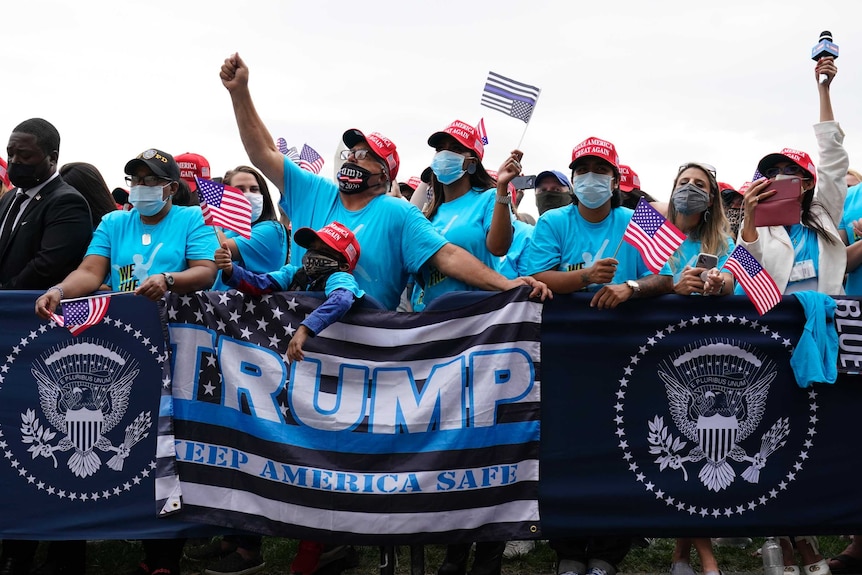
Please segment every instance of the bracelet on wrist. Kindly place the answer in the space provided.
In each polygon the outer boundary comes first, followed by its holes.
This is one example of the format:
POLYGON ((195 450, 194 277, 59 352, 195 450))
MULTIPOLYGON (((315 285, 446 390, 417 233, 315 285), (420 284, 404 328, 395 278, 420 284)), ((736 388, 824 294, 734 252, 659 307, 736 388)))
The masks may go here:
POLYGON ((64 290, 58 285, 56 285, 51 287, 46 290, 46 294, 52 291, 58 291, 60 294, 60 300, 65 299, 64 296, 64 290))

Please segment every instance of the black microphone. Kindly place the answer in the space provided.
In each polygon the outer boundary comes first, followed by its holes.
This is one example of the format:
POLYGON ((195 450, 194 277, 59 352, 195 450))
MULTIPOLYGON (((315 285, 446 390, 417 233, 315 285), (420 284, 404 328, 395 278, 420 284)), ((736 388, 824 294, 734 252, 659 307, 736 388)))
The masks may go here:
MULTIPOLYGON (((833 43, 832 35, 830 31, 822 31, 818 43, 812 48, 811 55, 812 60, 817 61, 824 57, 829 56, 836 58, 839 56, 839 49, 838 45, 833 43)), ((828 80, 826 74, 820 74, 820 83, 823 84, 828 80)))

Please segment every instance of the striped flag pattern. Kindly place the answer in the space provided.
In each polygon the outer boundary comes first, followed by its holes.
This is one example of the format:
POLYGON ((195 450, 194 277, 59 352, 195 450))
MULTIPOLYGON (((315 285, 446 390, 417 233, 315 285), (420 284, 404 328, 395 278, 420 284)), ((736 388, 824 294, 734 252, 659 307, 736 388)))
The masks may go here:
POLYGON ((484 121, 484 118, 481 118, 477 127, 477 130, 480 138, 484 145, 488 145, 488 139, 484 121))
POLYGON ((52 312, 50 316, 53 321, 61 327, 66 327, 73 335, 77 336, 88 328, 101 322, 107 311, 110 303, 110 296, 105 295, 85 298, 76 301, 61 302, 62 316, 52 312))
POLYGON ((251 205, 239 189, 216 182, 195 177, 198 189, 205 224, 221 227, 235 231, 246 238, 251 238, 251 205))
POLYGON ((300 168, 316 174, 319 174, 324 162, 323 158, 312 148, 306 144, 304 144, 300 153, 298 164, 300 168))
POLYGON ((760 315, 764 314, 781 301, 782 294, 774 281, 768 273, 752 255, 741 245, 737 245, 726 261, 724 267, 733 274, 736 280, 743 288, 746 294, 752 302, 760 315))
POLYGON ((658 273, 671 256, 685 240, 685 235, 641 197, 623 236, 624 240, 635 247, 640 253, 647 267, 654 273, 658 273))
POLYGON ((200 292, 180 297, 170 293, 165 297, 172 327, 212 330, 214 340, 235 343, 213 348, 175 349, 172 380, 173 435, 169 444, 176 447, 176 482, 159 465, 156 497, 161 505, 181 497, 182 518, 284 536, 358 544, 393 544, 430 542, 457 533, 465 540, 526 538, 539 519, 537 499, 540 414, 540 332, 542 304, 528 300, 528 287, 496 294, 465 309, 406 315, 358 308, 305 343, 305 360, 291 364, 284 358, 293 331, 321 301, 304 294, 285 292, 267 295, 264 304, 251 306, 248 297, 235 292, 200 292), (210 464, 200 451, 229 454, 227 464, 210 464))
POLYGON ((498 111, 528 123, 541 90, 536 87, 516 81, 490 71, 482 94, 481 105, 498 111))
POLYGON ((285 139, 281 137, 277 139, 277 146, 280 152, 293 162, 298 164, 300 157, 295 147, 288 147, 287 143, 285 139))

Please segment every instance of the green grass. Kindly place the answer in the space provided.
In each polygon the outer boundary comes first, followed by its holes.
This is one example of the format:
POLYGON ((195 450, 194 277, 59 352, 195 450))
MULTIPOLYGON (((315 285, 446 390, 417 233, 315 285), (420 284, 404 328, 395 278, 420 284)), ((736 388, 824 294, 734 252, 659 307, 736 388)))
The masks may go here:
MULTIPOLYGON (((135 566, 141 557, 140 543, 121 541, 90 542, 88 549, 88 575, 114 575, 124 573, 135 566)), ((621 573, 667 573, 674 544, 674 539, 655 539, 648 548, 633 548, 620 566, 621 573)), ((744 549, 714 546, 714 551, 720 567, 725 573, 746 572, 760 572, 762 568, 760 558, 753 555, 763 542, 763 538, 755 538, 753 542, 744 549)), ((503 575, 518 575, 522 574, 555 575, 555 553, 544 543, 540 543, 535 550, 525 557, 503 561, 503 575)), ((281 538, 265 537, 263 551, 267 566, 262 573, 270 575, 288 575, 291 561, 296 550, 296 541, 281 538)), ((379 551, 377 547, 357 547, 360 565, 343 573, 347 575, 370 575, 379 573, 379 551)), ((425 548, 425 574, 434 575, 445 554, 445 546, 428 544, 425 548)), ((820 551, 826 558, 839 554, 847 544, 847 539, 839 537, 820 537, 820 551)), ((396 571, 399 575, 408 574, 410 570, 410 556, 408 547, 399 547, 398 552, 398 563, 396 571)), ((190 575, 202 571, 205 565, 186 561, 183 566, 183 574, 190 575)), ((692 564, 695 570, 699 569, 697 558, 693 553, 692 564)))

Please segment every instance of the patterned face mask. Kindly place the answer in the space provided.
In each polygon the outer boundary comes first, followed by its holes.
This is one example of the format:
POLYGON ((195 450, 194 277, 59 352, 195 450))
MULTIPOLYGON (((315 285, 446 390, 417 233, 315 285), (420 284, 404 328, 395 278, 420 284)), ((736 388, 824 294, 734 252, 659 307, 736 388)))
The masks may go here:
POLYGON ((303 256, 302 261, 302 265, 309 277, 313 279, 338 271, 341 263, 335 258, 327 254, 314 250, 308 250, 303 256))

